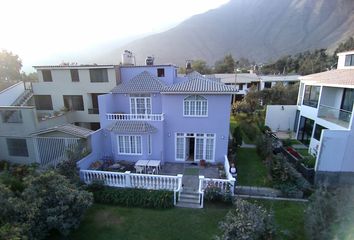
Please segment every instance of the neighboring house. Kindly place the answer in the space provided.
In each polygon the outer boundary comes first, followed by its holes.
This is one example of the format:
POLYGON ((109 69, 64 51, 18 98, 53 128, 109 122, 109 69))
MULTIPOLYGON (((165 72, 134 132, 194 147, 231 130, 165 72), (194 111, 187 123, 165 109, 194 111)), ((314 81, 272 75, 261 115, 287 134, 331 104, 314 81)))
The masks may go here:
POLYGON ((195 71, 182 78, 177 76, 177 67, 170 65, 154 65, 152 66, 121 67, 121 82, 108 94, 99 96, 100 122, 103 133, 101 142, 106 146, 104 155, 110 155, 116 160, 123 160, 136 161, 142 159, 157 159, 163 162, 198 162, 202 159, 212 163, 223 162, 227 151, 229 132, 230 107, 231 95, 238 91, 234 88, 204 77, 195 71))
POLYGON ((22 164, 37 163, 44 165, 55 165, 60 161, 66 157, 66 150, 74 148, 76 144, 80 139, 89 140, 92 131, 69 124, 70 113, 58 112, 54 114, 46 114, 38 110, 34 107, 31 86, 20 82, 0 92, 0 159, 22 164))
POLYGON ((232 102, 241 101, 243 98, 249 91, 251 87, 255 87, 257 90, 261 91, 261 90, 273 87, 276 83, 281 83, 286 86, 293 84, 300 81, 299 75, 258 75, 254 73, 239 73, 235 74, 219 74, 207 75, 206 77, 210 78, 212 77, 225 84, 226 85, 234 86, 238 91, 237 93, 232 96, 232 102))
POLYGON ((354 51, 347 52, 338 54, 338 69, 320 73, 300 77, 301 81, 299 92, 297 108, 285 106, 271 106, 272 113, 267 112, 266 125, 273 126, 272 131, 275 130, 274 126, 280 126, 287 117, 284 110, 287 110, 288 117, 295 116, 294 125, 294 129, 297 139, 309 147, 309 152, 317 157, 315 169, 316 173, 316 181, 328 181, 333 184, 348 183, 354 183, 354 131, 353 124, 354 82, 354 51), (282 117, 275 118, 270 115, 278 115, 282 117), (279 114, 282 110, 284 114, 279 114))
POLYGON ((76 125, 94 130, 100 129, 98 113, 98 96, 107 93, 120 82, 118 66, 114 65, 68 65, 46 66, 34 66, 38 74, 38 82, 33 83, 34 102, 39 112, 48 113, 52 114, 55 112, 66 110, 72 112, 70 122, 76 125))

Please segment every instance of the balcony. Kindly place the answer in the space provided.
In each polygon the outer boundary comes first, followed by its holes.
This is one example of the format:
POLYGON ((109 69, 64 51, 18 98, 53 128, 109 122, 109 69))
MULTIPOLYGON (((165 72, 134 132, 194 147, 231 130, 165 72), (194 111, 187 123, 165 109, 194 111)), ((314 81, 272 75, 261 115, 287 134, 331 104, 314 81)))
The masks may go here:
POLYGON ((147 121, 164 121, 164 114, 131 114, 113 113, 107 113, 106 115, 106 119, 109 120, 116 120, 135 121, 142 121, 140 120, 147 121))
POLYGON ((321 104, 319 108, 318 115, 318 117, 336 124, 346 128, 350 127, 349 126, 350 120, 351 118, 352 112, 344 110, 329 106, 321 104))

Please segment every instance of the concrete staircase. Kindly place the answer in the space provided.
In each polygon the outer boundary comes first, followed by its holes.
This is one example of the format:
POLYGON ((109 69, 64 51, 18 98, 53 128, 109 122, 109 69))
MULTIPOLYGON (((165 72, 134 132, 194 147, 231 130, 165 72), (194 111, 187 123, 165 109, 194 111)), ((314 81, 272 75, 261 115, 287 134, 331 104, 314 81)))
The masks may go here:
POLYGON ((182 190, 180 191, 178 201, 176 206, 178 207, 191 208, 202 208, 202 205, 200 201, 201 195, 198 191, 199 189, 199 171, 194 171, 191 175, 189 169, 184 172, 182 179, 182 190))
POLYGON ((202 208, 200 202, 200 194, 197 192, 182 190, 180 193, 179 200, 176 205, 177 207, 190 208, 202 208))

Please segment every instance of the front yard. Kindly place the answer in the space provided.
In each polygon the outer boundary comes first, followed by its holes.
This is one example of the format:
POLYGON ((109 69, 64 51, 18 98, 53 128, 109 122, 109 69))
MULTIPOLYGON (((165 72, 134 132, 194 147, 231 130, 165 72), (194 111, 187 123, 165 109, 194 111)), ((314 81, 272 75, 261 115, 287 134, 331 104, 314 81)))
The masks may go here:
MULTIPOLYGON (((213 239, 213 235, 218 234, 218 224, 224 217, 232 206, 224 205, 207 204, 204 209, 194 209, 176 208, 165 210, 157 210, 134 208, 129 208, 95 204, 86 215, 84 220, 78 230, 77 230, 70 235, 70 239, 101 240, 119 239, 132 240, 155 239, 153 240, 166 239, 181 239, 185 240, 192 239, 213 239)), ((256 201, 268 208, 272 208, 274 212, 277 229, 276 239, 305 239, 303 232, 303 213, 305 205, 300 203, 273 201, 265 201, 256 201)))

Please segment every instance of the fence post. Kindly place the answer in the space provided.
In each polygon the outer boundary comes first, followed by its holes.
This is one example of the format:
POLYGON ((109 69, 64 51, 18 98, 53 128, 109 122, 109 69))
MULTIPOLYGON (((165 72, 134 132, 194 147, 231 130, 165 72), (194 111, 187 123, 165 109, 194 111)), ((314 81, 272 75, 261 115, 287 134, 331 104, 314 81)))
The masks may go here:
POLYGON ((131 172, 129 171, 127 171, 124 173, 125 177, 125 187, 131 188, 131 177, 130 179, 131 175, 131 172))
POLYGON ((235 178, 231 178, 233 179, 230 179, 231 189, 231 196, 234 196, 234 192, 236 179, 235 178))

